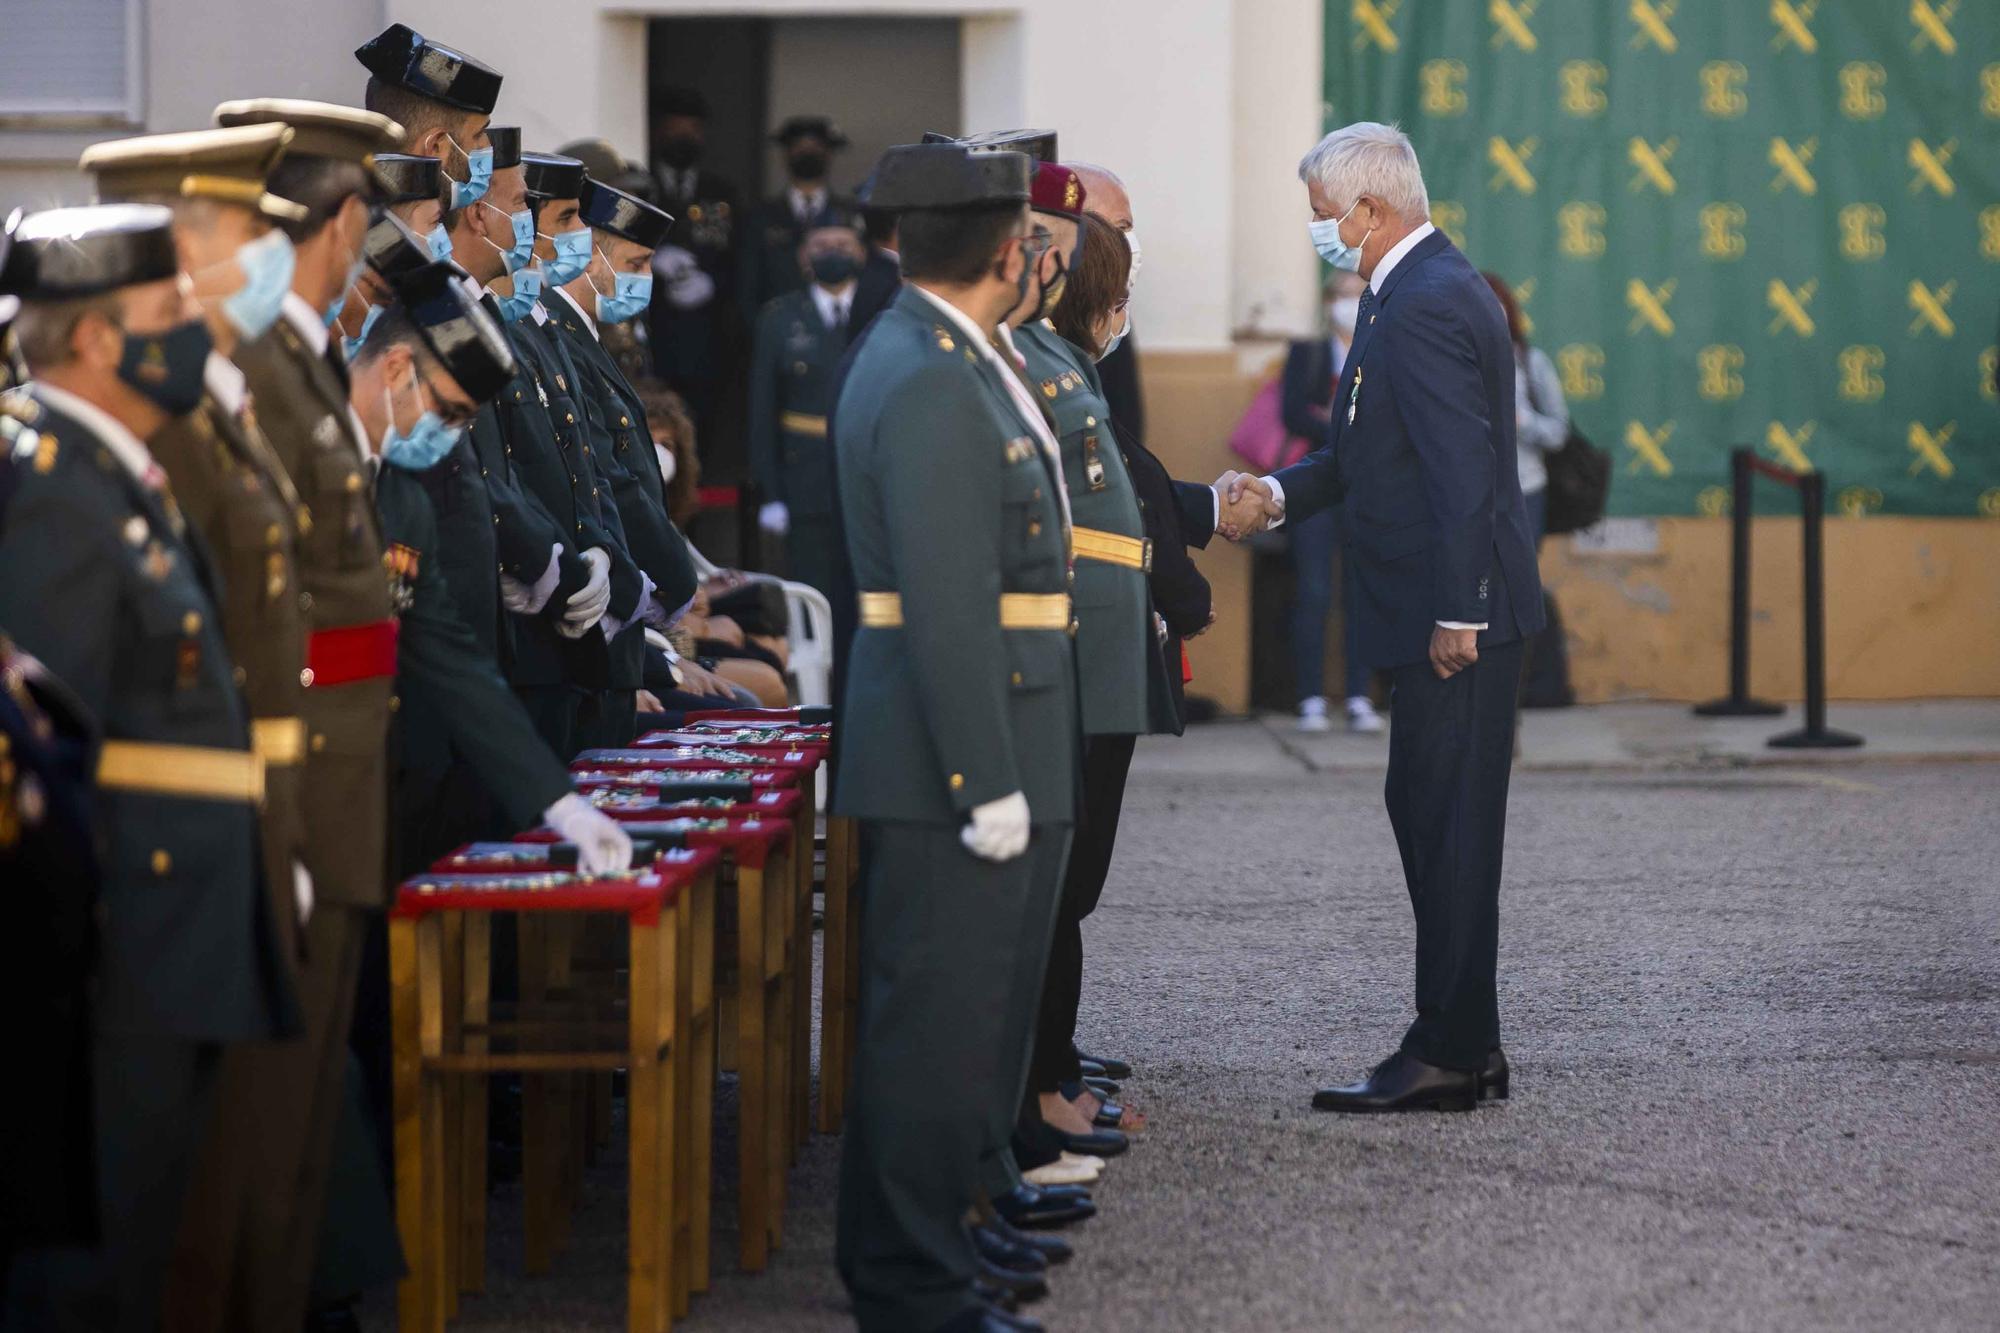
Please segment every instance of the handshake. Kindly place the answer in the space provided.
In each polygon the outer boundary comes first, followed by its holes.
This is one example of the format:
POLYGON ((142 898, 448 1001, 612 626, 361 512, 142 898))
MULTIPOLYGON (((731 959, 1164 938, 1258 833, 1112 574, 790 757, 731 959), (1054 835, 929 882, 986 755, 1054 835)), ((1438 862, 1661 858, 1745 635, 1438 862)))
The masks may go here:
POLYGON ((1285 515, 1283 506, 1263 479, 1248 473, 1227 471, 1213 485, 1217 500, 1217 520, 1216 531, 1232 542, 1238 542, 1266 530, 1285 515))

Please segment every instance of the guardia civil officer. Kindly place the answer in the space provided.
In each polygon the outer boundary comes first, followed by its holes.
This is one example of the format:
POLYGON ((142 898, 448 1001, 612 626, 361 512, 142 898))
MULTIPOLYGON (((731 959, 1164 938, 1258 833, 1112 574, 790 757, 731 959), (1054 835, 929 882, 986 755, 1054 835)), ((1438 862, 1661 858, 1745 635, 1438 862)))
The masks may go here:
POLYGON ((649 317, 655 373, 688 402, 700 441, 711 441, 721 392, 736 380, 743 336, 735 294, 738 238, 742 222, 739 197, 732 183, 704 163, 710 107, 700 91, 686 86, 659 89, 651 99, 653 171, 659 189, 658 202, 676 221, 654 264, 659 280, 649 317))
POLYGON ((752 328, 765 302, 806 285, 797 261, 798 250, 807 232, 820 223, 838 203, 827 181, 835 152, 849 145, 848 137, 825 115, 795 115, 787 118, 770 137, 783 153, 787 182, 785 191, 762 201, 749 211, 740 241, 742 269, 738 288, 745 323, 752 328))
MULTIPOLYGON (((282 941, 288 974, 303 965, 299 936, 312 904, 312 881, 305 864, 303 683, 307 616, 301 605, 297 545, 304 507, 260 426, 242 374, 228 358, 244 340, 259 337, 277 320, 295 265, 291 241, 274 223, 303 221, 305 208, 266 192, 265 181, 295 135, 288 125, 270 124, 113 140, 86 150, 79 165, 94 176, 100 200, 163 203, 173 209, 175 241, 215 345, 204 368, 205 394, 195 410, 174 419, 148 442, 220 580, 222 627, 252 719, 253 746, 263 763, 265 791, 260 817, 269 913, 282 941)), ((282 1237, 295 1222, 292 1180, 303 1167, 310 1107, 290 1077, 298 1052, 291 1046, 256 1044, 230 1048, 220 1072, 219 1109, 204 1150, 208 1166, 189 1203, 170 1285, 169 1329, 292 1327, 304 1317, 305 1289, 286 1261, 282 1237)))
MULTIPOLYGON (((436 159, 402 154, 377 154, 374 159, 374 171, 380 183, 383 214, 371 225, 371 242, 378 227, 382 229, 379 243, 386 245, 392 233, 386 228, 398 224, 417 236, 426 260, 450 258, 452 243, 444 227, 440 190, 443 177, 436 159)), ((372 262, 362 266, 353 289, 336 318, 343 356, 349 358, 389 297, 386 285, 372 262)))
POLYGON ((842 1162, 838 1260, 863 1329, 1020 1328, 974 1294, 977 1257, 962 1221, 981 1183, 996 1115, 1009 1124, 1024 1085, 1028 1040, 1075 803, 1076 717, 1067 552, 1068 520, 1056 440, 990 345, 999 323, 1031 287, 1028 158, 1008 152, 975 155, 954 144, 892 149, 878 173, 877 199, 900 210, 906 288, 874 324, 842 392, 837 440, 841 502, 861 600, 844 723, 870 740, 845 751, 833 808, 866 821, 873 846, 864 928, 861 1025, 853 1109, 842 1162), (946 1077, 938 1078, 938 1052, 958 1053, 946 1077))
POLYGON ((750 456, 763 500, 759 523, 765 531, 784 539, 788 576, 830 595, 835 583, 836 548, 831 518, 836 499, 829 484, 827 413, 831 405, 832 374, 847 346, 850 313, 865 252, 853 213, 834 208, 806 233, 796 259, 810 279, 806 287, 772 299, 759 315, 750 366, 749 427, 750 456))
POLYGON ((369 75, 364 95, 366 108, 391 119, 401 127, 401 152, 438 159, 448 189, 443 202, 448 211, 464 208, 485 197, 493 169, 493 150, 486 131, 503 82, 501 74, 470 55, 420 34, 404 24, 393 23, 353 52, 369 75))
POLYGON ((22 1328, 156 1328, 173 1242, 213 1108, 220 1052, 227 1043, 276 1039, 295 1014, 266 912, 256 820, 264 782, 223 634, 214 579, 146 439, 200 403, 211 340, 180 267, 168 209, 144 205, 102 205, 14 216, 0 289, 24 302, 14 332, 32 379, 12 400, 14 480, 0 537, 0 625, 67 682, 102 730, 95 764, 103 869, 93 1032, 93 1099, 100 1250, 89 1265, 62 1265, 10 1282, 10 1301, 31 1292, 46 1304, 19 1314, 22 1328))

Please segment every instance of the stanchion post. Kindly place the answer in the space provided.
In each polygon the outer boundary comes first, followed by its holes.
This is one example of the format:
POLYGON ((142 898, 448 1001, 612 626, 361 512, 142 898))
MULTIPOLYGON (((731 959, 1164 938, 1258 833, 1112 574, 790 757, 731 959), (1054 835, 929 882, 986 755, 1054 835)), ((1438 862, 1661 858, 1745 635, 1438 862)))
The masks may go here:
POLYGON ((1754 698, 1749 693, 1749 680, 1751 523, 1754 515, 1752 450, 1738 447, 1731 452, 1732 500, 1732 524, 1729 692, 1726 697, 1699 704, 1693 710, 1696 715, 1714 717, 1777 716, 1785 711, 1780 704, 1754 698))
POLYGON ((1825 475, 1815 471, 1800 477, 1803 581, 1804 655, 1806 715, 1804 728, 1773 736, 1768 743, 1772 748, 1850 748, 1864 744, 1859 735, 1829 729, 1826 725, 1825 642, 1825 608, 1823 530, 1825 475))

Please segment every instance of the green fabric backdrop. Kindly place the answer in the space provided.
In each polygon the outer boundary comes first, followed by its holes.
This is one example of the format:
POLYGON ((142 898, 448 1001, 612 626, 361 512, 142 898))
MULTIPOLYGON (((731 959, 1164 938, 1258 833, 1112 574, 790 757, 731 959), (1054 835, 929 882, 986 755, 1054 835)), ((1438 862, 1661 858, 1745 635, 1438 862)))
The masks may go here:
POLYGON ((1723 511, 1729 449, 1743 443, 1788 466, 1820 468, 1841 511, 2000 516, 2000 409, 1993 390, 1996 324, 2000 324, 2000 0, 1328 0, 1325 72, 1328 128, 1357 119, 1401 121, 1422 159, 1436 221, 1475 261, 1516 285, 1536 343, 1557 360, 1578 426, 1617 459, 1611 512, 1637 515, 1723 511))

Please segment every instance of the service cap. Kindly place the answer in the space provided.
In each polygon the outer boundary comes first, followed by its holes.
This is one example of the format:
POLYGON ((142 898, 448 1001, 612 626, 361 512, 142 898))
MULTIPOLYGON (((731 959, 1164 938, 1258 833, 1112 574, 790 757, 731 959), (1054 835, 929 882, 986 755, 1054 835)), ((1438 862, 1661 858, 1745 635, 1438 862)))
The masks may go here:
POLYGON ((396 297, 426 346, 472 400, 482 404, 497 395, 515 375, 516 363, 503 332, 467 287, 462 271, 448 262, 436 262, 401 274, 389 280, 396 297))
POLYGON ((955 138, 938 132, 925 132, 922 143, 957 143, 975 151, 1017 151, 1025 153, 1037 163, 1058 161, 1057 131, 1049 129, 1016 129, 988 132, 955 138))
POLYGON ((215 108, 214 119, 220 127, 282 123, 296 131, 286 151, 289 157, 316 156, 355 163, 367 170, 378 189, 388 190, 387 182, 374 167, 375 154, 392 152, 401 146, 404 128, 387 117, 355 107, 315 101, 280 98, 257 98, 224 102, 215 108))
POLYGON ((521 132, 519 127, 510 126, 504 127, 489 126, 487 132, 493 155, 492 169, 496 171, 519 166, 521 162, 521 132))
POLYGON ((363 256, 369 266, 386 280, 393 282, 398 277, 435 262, 425 241, 395 215, 385 211, 364 235, 363 256))
POLYGON ((273 124, 140 136, 99 143, 86 148, 79 161, 79 169, 94 174, 99 201, 114 202, 161 196, 210 199, 240 205, 276 222, 301 222, 308 215, 305 207, 267 192, 263 183, 293 140, 295 132, 285 124, 273 124))
POLYGON ((1030 196, 1030 159, 1024 153, 993 150, 976 152, 958 144, 905 144, 889 148, 878 165, 869 207, 888 210, 947 210, 1029 202, 1030 196))
POLYGON ((112 203, 50 209, 31 213, 17 208, 4 227, 4 259, 0 259, 0 294, 17 296, 25 303, 85 298, 122 288, 176 277, 180 267, 172 231, 173 211, 153 204, 112 203))
POLYGON ((455 49, 426 38, 403 23, 393 23, 353 52, 358 61, 382 82, 455 108, 490 115, 497 103, 503 76, 486 64, 455 49))
POLYGON ((831 149, 848 146, 849 140, 827 115, 796 115, 786 118, 770 137, 773 142, 788 145, 800 138, 812 137, 823 140, 831 149))
POLYGON ((553 199, 581 198, 585 178, 585 164, 576 158, 549 153, 526 152, 522 154, 527 193, 531 201, 538 203, 553 199))
POLYGON ((581 220, 593 228, 605 230, 650 249, 656 249, 665 242, 675 220, 668 213, 627 192, 587 178, 580 200, 581 220))

